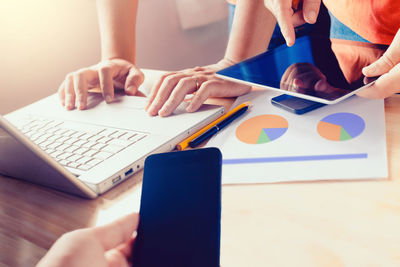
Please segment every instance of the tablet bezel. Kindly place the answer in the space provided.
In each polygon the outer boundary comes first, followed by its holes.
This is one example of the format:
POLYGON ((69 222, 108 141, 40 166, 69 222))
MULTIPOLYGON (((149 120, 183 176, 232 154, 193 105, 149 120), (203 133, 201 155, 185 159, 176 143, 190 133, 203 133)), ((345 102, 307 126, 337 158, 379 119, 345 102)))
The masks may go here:
POLYGON ((294 92, 278 88, 276 88, 264 85, 246 81, 235 78, 233 78, 229 76, 216 73, 215 76, 222 79, 251 86, 253 87, 266 89, 297 97, 329 105, 338 103, 354 95, 361 90, 369 87, 375 83, 375 81, 372 82, 367 84, 344 95, 334 100, 329 100, 322 98, 317 97, 294 92))
MULTIPOLYGON (((237 77, 235 72, 243 74, 243 69, 250 70, 252 68, 245 68, 244 65, 251 64, 258 61, 261 62, 265 61, 265 57, 271 54, 279 53, 283 50, 295 48, 296 47, 287 47, 286 45, 282 45, 272 50, 267 51, 228 67, 220 70, 215 73, 216 77, 234 82, 243 84, 255 87, 262 88, 305 99, 329 105, 338 103, 352 96, 361 90, 372 86, 378 77, 372 78, 372 81, 358 88, 351 88, 348 93, 334 99, 329 99, 313 95, 310 95, 274 87, 274 83, 272 80, 270 85, 266 85, 265 83, 258 83, 253 81, 245 80, 241 77, 237 77)), ((316 60, 320 62, 321 51, 325 51, 326 50, 314 50, 314 41, 318 41, 318 45, 322 44, 322 48, 327 42, 330 47, 330 39, 322 36, 304 36, 296 40, 296 45, 310 45, 312 60, 316 60)), ((336 57, 331 50, 326 52, 327 54, 331 53, 334 57, 336 62, 336 57)), ((319 69, 318 62, 311 63, 319 69)), ((295 62, 296 63, 300 63, 303 61, 295 62)), ((327 49, 327 45, 326 47, 323 49, 327 49)))

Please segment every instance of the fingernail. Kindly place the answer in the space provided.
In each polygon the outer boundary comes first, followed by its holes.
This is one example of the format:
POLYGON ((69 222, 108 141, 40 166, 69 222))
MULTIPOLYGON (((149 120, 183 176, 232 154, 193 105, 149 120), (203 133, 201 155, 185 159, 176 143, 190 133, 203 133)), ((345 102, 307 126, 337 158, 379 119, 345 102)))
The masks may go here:
POLYGON ((375 65, 371 65, 369 66, 364 68, 367 73, 373 75, 376 71, 376 65, 374 64, 375 65))
POLYGON ((317 15, 315 11, 312 10, 307 13, 307 17, 310 23, 315 23, 316 21, 316 19, 317 15))
POLYGON ((131 93, 135 92, 136 91, 136 87, 135 86, 131 86, 127 88, 127 91, 131 93))
POLYGON ((193 112, 193 106, 191 105, 189 105, 186 109, 187 112, 193 112))
POLYGON ((85 105, 86 107, 85 102, 81 101, 83 102, 79 102, 79 107, 77 107, 81 110, 85 109, 85 105))
POLYGON ((146 108, 145 108, 147 112, 153 111, 152 110, 152 105, 149 103, 147 103, 146 108))
POLYGON ((163 108, 159 110, 159 113, 165 114, 169 112, 170 108, 166 107, 163 107, 163 108))
POLYGON ((68 97, 67 97, 65 102, 65 106, 68 110, 73 108, 72 100, 68 97))
POLYGON ((149 115, 154 116, 158 114, 158 112, 155 112, 154 108, 153 108, 150 106, 147 110, 148 114, 151 114, 149 115))
POLYGON ((106 95, 105 99, 107 103, 111 103, 112 101, 112 99, 110 95, 106 95))

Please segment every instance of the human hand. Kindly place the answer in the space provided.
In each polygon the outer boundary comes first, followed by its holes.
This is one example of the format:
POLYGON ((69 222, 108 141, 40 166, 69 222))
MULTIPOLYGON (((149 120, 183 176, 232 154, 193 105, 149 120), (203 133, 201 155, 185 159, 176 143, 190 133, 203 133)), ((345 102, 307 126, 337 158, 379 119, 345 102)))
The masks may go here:
POLYGON ((172 72, 164 74, 153 87, 150 95, 146 109, 148 113, 152 116, 158 115, 163 116, 167 116, 171 114, 185 98, 187 94, 195 93, 194 97, 191 99, 190 103, 186 109, 187 112, 195 112, 204 103, 207 98, 212 97, 232 97, 241 95, 250 91, 251 87, 246 85, 241 84, 228 81, 215 77, 215 72, 234 64, 226 59, 219 62, 219 63, 203 67, 197 67, 176 72, 172 72))
POLYGON ((139 217, 138 213, 133 213, 117 220, 112 223, 103 226, 76 230, 65 234, 58 239, 37 265, 37 267, 58 267, 69 266, 67 267, 94 266, 98 267, 107 266, 130 266, 129 259, 131 255, 133 239, 132 235, 138 227, 139 217))
POLYGON ((58 90, 58 94, 63 107, 64 105, 68 111, 74 109, 76 100, 77 100, 79 109, 82 110, 86 109, 87 105, 87 100, 88 90, 100 87, 103 94, 103 96, 107 103, 112 103, 114 96, 114 86, 121 88, 124 88, 126 94, 131 95, 135 95, 137 92, 140 85, 144 80, 144 74, 134 65, 130 62, 122 59, 110 59, 89 67, 78 70, 67 75, 65 79, 60 86, 58 90))
POLYGON ((378 60, 366 67, 362 69, 363 74, 367 77, 373 77, 380 76, 372 85, 358 92, 357 95, 363 97, 369 98, 382 99, 390 96, 400 91, 400 29, 396 35, 391 44, 385 53, 378 60))
POLYGON ((307 23, 314 24, 317 19, 321 3, 321 0, 303 0, 300 4, 303 7, 299 8, 295 7, 299 4, 299 0, 264 0, 264 4, 267 9, 269 9, 276 18, 281 30, 282 34, 285 39, 288 46, 292 46, 295 41, 295 34, 294 27, 307 23), (298 4, 293 6, 293 3, 297 3, 298 4))

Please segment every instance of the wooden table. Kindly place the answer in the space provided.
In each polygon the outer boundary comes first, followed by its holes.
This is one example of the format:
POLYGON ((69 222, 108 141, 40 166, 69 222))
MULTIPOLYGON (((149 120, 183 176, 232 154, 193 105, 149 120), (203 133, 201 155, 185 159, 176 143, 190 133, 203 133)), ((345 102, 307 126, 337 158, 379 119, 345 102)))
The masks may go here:
MULTIPOLYGON (((389 179, 380 181, 290 183, 280 184, 246 185, 223 186, 222 195, 222 216, 221 261, 222 266, 319 266, 400 266, 400 96, 395 96, 385 100, 389 173, 389 179)), ((139 209, 140 190, 142 173, 138 174, 95 200, 87 200, 9 178, 0 177, 0 266, 32 266, 43 256, 55 240, 64 233, 74 229, 106 223, 122 215, 139 209)), ((232 103, 232 99, 216 100, 227 106, 232 103)))

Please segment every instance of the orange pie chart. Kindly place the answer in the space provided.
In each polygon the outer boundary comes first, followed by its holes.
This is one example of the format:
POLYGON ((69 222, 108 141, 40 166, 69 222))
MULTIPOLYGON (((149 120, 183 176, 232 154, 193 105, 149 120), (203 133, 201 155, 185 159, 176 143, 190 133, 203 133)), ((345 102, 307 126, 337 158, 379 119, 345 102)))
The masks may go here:
POLYGON ((238 126, 236 130, 236 136, 241 142, 249 144, 262 144, 270 142, 277 139, 283 135, 287 131, 288 127, 288 121, 281 116, 277 115, 269 115, 262 115, 256 116, 245 121, 238 126))

